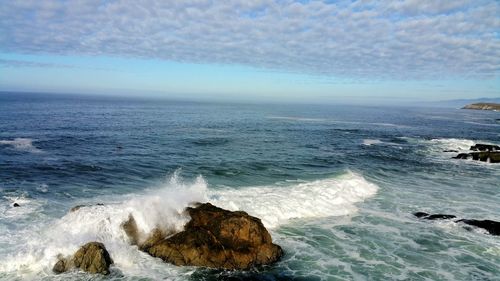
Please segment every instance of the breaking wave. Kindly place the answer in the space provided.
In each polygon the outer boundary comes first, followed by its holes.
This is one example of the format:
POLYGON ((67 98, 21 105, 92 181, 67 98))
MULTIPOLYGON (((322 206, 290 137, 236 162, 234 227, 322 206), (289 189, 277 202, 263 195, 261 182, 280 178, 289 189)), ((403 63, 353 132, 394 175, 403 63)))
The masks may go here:
POLYGON ((83 244, 89 241, 99 241, 104 243, 115 261, 115 266, 128 275, 139 275, 171 272, 173 276, 178 276, 179 272, 189 270, 164 264, 130 246, 121 225, 132 213, 140 230, 146 233, 157 227, 172 231, 180 231, 189 218, 183 209, 194 202, 210 202, 220 207, 232 210, 243 210, 262 219, 263 223, 271 230, 294 219, 302 219, 318 217, 350 215, 357 211, 355 204, 372 196, 377 192, 378 186, 368 182, 360 175, 350 172, 339 177, 284 185, 257 186, 238 188, 209 188, 204 178, 200 176, 191 182, 183 181, 177 171, 162 188, 150 190, 142 194, 129 195, 104 202, 100 204, 83 206, 50 223, 41 224, 40 231, 27 231, 22 235, 7 231, 10 240, 18 241, 0 261, 0 272, 21 271, 36 274, 43 272, 49 274, 58 254, 69 255, 73 253, 83 244))

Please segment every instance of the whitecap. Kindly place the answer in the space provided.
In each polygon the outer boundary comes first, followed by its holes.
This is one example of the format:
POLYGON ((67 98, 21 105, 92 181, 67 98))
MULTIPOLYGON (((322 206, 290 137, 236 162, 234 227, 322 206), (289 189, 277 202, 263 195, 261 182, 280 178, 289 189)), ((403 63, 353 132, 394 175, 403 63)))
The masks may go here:
POLYGON ((381 140, 377 139, 364 139, 363 141, 363 145, 369 146, 378 144, 382 144, 383 142, 381 140))
POLYGON ((34 146, 33 143, 34 140, 29 138, 16 138, 13 140, 0 140, 0 145, 8 145, 12 146, 15 150, 24 151, 34 153, 40 153, 43 151, 42 150, 34 146))

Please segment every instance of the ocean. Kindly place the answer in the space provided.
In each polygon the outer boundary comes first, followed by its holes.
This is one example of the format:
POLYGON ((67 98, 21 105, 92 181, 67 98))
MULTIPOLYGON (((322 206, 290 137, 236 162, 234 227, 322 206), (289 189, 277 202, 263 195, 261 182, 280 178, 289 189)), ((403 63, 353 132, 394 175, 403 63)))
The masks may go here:
POLYGON ((500 143, 500 112, 440 108, 337 105, 303 105, 208 103, 44 94, 5 94, 0 94, 0 280, 401 280, 500 280, 500 238, 475 228, 467 230, 452 221, 425 221, 412 216, 412 212, 444 213, 466 218, 500 220, 500 164, 452 159, 457 153, 444 150, 466 150, 475 143, 500 143), (285 253, 279 263, 246 271, 228 271, 170 265, 139 251, 136 246, 130 246, 120 225, 132 213, 140 228, 147 232, 158 225, 180 231, 188 219, 181 211, 192 202, 209 202, 230 210, 242 210, 260 218, 285 253), (105 244, 115 262, 108 277, 94 276, 78 271, 57 275, 51 272, 58 254, 70 255, 87 241, 99 241, 105 244), (70 207, 88 205, 75 212, 69 212, 70 207))

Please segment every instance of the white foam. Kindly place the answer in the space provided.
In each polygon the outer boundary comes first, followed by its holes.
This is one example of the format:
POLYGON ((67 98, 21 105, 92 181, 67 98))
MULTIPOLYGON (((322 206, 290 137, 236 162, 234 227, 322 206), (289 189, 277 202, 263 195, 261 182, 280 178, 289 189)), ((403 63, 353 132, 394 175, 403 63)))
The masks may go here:
POLYGON ((357 212, 355 204, 372 196, 377 192, 378 187, 374 184, 368 182, 360 175, 350 172, 340 177, 295 184, 290 186, 261 186, 238 189, 229 188, 222 190, 209 191, 210 202, 218 206, 232 210, 242 210, 261 219, 266 227, 273 228, 286 223, 292 219, 348 215, 357 212))
MULTIPOLYGON (((160 189, 152 190, 141 195, 130 196, 118 198, 117 202, 106 202, 102 205, 91 205, 82 207, 73 212, 69 212, 61 218, 47 225, 42 224, 37 231, 32 230, 26 231, 29 235, 19 235, 15 233, 4 233, 12 237, 8 239, 16 241, 15 250, 10 251, 0 261, 0 272, 26 272, 26 274, 34 274, 41 272, 49 272, 56 260, 57 254, 71 255, 83 244, 90 241, 99 241, 105 244, 116 264, 124 272, 128 272, 133 275, 138 272, 144 275, 143 265, 155 265, 154 259, 139 251, 133 246, 129 245, 127 236, 120 225, 128 219, 129 214, 133 214, 139 229, 147 233, 156 227, 176 231, 180 231, 189 218, 183 211, 186 206, 195 201, 206 201, 206 193, 207 185, 201 176, 194 181, 185 183, 178 180, 178 172, 160 189)), ((165 264, 160 269, 165 275, 165 264)), ((30 202, 24 202, 28 207, 30 202)), ((22 206, 18 208, 11 208, 21 210, 22 206)), ((167 271, 173 268, 166 267, 167 271)))
POLYGON ((446 138, 441 138, 439 139, 431 139, 429 142, 433 145, 435 149, 443 151, 444 150, 449 150, 468 151, 475 143, 475 141, 466 139, 446 138))
POLYGON ((43 151, 39 149, 34 146, 33 145, 33 139, 27 138, 16 138, 13 140, 0 140, 0 145, 9 145, 13 147, 15 149, 21 151, 25 151, 33 153, 39 153, 43 151))
POLYGON ((272 229, 287 223, 293 219, 348 215, 357 212, 355 204, 375 194, 378 186, 366 181, 362 176, 350 172, 340 177, 293 184, 231 188, 208 189, 207 184, 201 176, 192 182, 180 181, 178 171, 162 188, 151 190, 141 195, 129 195, 101 205, 85 206, 56 220, 48 225, 40 226, 41 231, 26 230, 29 235, 18 236, 13 234, 17 240, 15 250, 2 257, 0 264, 0 272, 28 272, 32 274, 39 272, 50 272, 50 268, 55 263, 57 254, 69 255, 73 253, 83 244, 90 241, 99 241, 105 244, 114 260, 116 265, 124 274, 131 275, 153 276, 155 274, 151 267, 157 268, 163 277, 168 270, 175 277, 182 271, 188 270, 162 264, 130 245, 121 225, 131 213, 136 221, 139 229, 146 233, 157 227, 179 231, 189 219, 183 211, 190 203, 198 201, 203 202, 208 201, 220 207, 232 210, 243 210, 262 219, 263 224, 272 229))
POLYGON ((324 122, 329 120, 322 118, 310 118, 302 117, 284 116, 270 116, 266 118, 272 119, 283 120, 294 121, 313 122, 324 122))
POLYGON ((377 144, 382 144, 383 142, 381 140, 377 139, 364 139, 363 141, 363 145, 369 146, 377 144))
POLYGON ((45 202, 46 201, 40 200, 35 200, 22 195, 20 196, 2 196, 6 201, 0 203, 0 214, 1 218, 5 219, 20 220, 18 219, 28 218, 34 214, 38 212, 45 202), (20 206, 18 207, 12 206, 16 203, 20 206))

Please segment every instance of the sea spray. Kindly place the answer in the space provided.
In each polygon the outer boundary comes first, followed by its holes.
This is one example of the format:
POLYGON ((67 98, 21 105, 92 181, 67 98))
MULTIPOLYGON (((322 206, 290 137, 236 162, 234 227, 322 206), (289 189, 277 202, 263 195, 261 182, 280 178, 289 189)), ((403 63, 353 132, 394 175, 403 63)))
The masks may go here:
POLYGON ((29 138, 16 138, 13 140, 0 140, 0 145, 9 145, 16 150, 34 153, 40 153, 43 151, 42 150, 34 146, 33 143, 34 140, 29 138))
POLYGON ((346 215, 356 212, 355 203, 374 195, 378 186, 368 182, 360 175, 350 172, 339 177, 300 183, 285 186, 279 185, 259 186, 236 188, 216 188, 210 189, 202 176, 198 176, 194 181, 186 181, 181 178, 180 171, 176 171, 161 188, 153 189, 120 202, 116 200, 102 204, 84 206, 65 215, 51 224, 43 231, 30 237, 18 237, 25 240, 25 245, 18 254, 10 255, 0 263, 0 271, 17 271, 23 269, 33 274, 40 271, 46 271, 55 263, 57 254, 70 255, 76 251, 80 245, 90 241, 99 241, 105 244, 114 260, 117 267, 124 272, 144 273, 142 268, 155 263, 151 257, 144 256, 135 246, 131 246, 121 225, 132 213, 141 232, 146 233, 157 227, 173 232, 180 231, 189 218, 184 212, 184 208, 192 203, 208 201, 218 206, 233 210, 242 210, 261 218, 266 227, 275 228, 282 224, 286 224, 290 219, 346 215))

